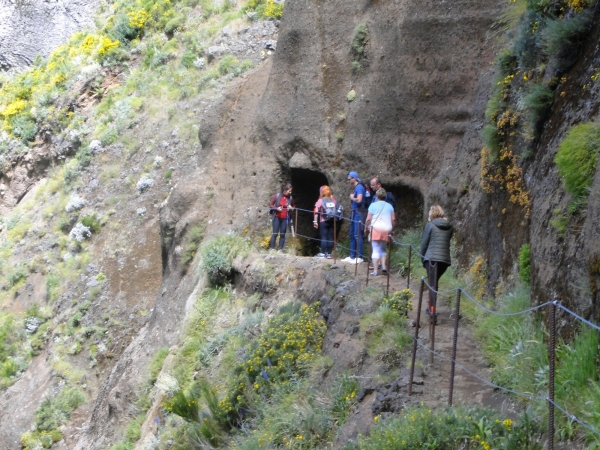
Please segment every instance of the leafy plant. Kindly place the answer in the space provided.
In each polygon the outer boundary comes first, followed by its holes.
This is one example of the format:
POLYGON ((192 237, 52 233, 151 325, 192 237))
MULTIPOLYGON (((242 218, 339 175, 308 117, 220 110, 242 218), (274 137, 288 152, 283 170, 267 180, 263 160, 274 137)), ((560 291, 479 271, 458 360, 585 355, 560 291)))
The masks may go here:
POLYGON ((564 183, 566 191, 575 197, 586 197, 589 193, 588 189, 592 182, 596 169, 598 154, 600 150, 600 125, 595 123, 585 123, 576 125, 570 129, 563 141, 560 144, 554 160, 558 168, 559 173, 564 183))
POLYGON ((223 284, 227 280, 231 273, 233 259, 240 254, 246 254, 251 249, 250 244, 246 239, 234 234, 220 235, 209 241, 201 248, 202 266, 207 272, 212 282, 217 285, 223 284))
POLYGON ((387 308, 395 312, 400 316, 408 317, 408 311, 411 311, 413 306, 410 300, 414 295, 410 289, 403 289, 403 290, 394 292, 391 296, 384 296, 381 306, 387 308))
POLYGON ((373 450, 396 449, 400 450, 427 449, 478 448, 482 449, 499 448, 514 450, 531 450, 543 448, 532 439, 540 424, 533 425, 522 418, 517 423, 510 419, 503 419, 495 412, 488 409, 468 407, 449 408, 433 411, 424 407, 408 407, 400 417, 382 422, 377 415, 376 424, 371 430, 369 437, 359 436, 359 448, 373 450))
POLYGON ((82 218, 81 218, 80 222, 85 226, 88 227, 93 234, 97 234, 101 232, 102 226, 100 222, 97 217, 96 213, 93 214, 82 218))
POLYGON ((537 83, 530 87, 530 92, 523 98, 523 103, 530 125, 534 132, 538 130, 542 122, 546 119, 553 102, 553 93, 549 86, 543 83, 537 83))
POLYGON ((193 259, 202 240, 204 238, 205 228, 204 224, 200 224, 191 228, 186 237, 186 241, 184 247, 181 262, 182 265, 185 269, 193 259))
POLYGON ((350 52, 353 58, 353 71, 356 72, 360 70, 367 60, 367 47, 369 39, 369 31, 366 24, 359 24, 354 29, 351 42, 350 52))
POLYGON ((580 50, 584 42, 590 31, 593 21, 594 14, 592 10, 587 10, 569 17, 553 19, 546 22, 546 27, 543 33, 546 54, 556 61, 556 65, 560 70, 565 71, 572 66, 580 55, 580 50))
POLYGON ((528 284, 530 283, 530 244, 523 244, 520 248, 518 258, 519 276, 522 281, 528 284))

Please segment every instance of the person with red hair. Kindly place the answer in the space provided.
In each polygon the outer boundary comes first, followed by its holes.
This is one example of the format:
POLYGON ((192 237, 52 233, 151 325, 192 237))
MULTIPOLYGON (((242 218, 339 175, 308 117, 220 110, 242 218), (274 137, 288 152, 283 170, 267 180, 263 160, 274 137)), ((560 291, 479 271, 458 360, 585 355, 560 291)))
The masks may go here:
POLYGON ((316 255, 317 258, 332 258, 331 254, 334 243, 334 222, 335 218, 327 218, 325 212, 328 211, 338 211, 338 205, 329 186, 325 185, 320 187, 320 197, 315 205, 313 215, 314 219, 313 221, 314 227, 319 229, 321 244, 321 252, 316 255))

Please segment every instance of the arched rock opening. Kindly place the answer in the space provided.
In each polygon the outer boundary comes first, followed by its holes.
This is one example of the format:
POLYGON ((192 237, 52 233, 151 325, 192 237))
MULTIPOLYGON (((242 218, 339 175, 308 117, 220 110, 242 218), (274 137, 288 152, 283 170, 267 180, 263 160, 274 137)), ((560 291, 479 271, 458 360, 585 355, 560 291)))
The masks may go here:
MULTIPOLYGON (((298 208, 312 211, 316 202, 319 197, 319 187, 329 184, 326 176, 321 172, 314 170, 303 168, 290 168, 289 170, 291 183, 293 187, 293 198, 298 208)), ((311 213, 304 211, 298 211, 296 233, 302 236, 307 236, 311 238, 318 239, 319 236, 313 225, 313 217, 311 213)), ((300 250, 303 255, 310 256, 318 253, 319 245, 319 241, 307 239, 300 250)))
POLYGON ((395 208, 397 223, 397 229, 401 232, 404 230, 423 226, 424 208, 424 199, 422 193, 417 189, 401 183, 385 183, 384 188, 392 192, 396 198, 396 208, 395 208))

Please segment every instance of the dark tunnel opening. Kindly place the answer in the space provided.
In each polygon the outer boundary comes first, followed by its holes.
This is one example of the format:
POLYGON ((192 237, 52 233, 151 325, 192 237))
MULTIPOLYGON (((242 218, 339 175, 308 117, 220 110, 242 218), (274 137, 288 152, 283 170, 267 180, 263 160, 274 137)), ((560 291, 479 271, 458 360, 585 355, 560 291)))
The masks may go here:
POLYGON ((424 200, 423 196, 419 190, 409 186, 400 183, 396 184, 386 183, 383 187, 393 193, 396 199, 396 207, 395 209, 397 224, 396 230, 400 233, 408 229, 417 227, 420 228, 423 224, 424 204, 424 200))
MULTIPOLYGON (((290 173, 291 183, 293 187, 293 198, 297 208, 312 211, 319 197, 319 187, 329 184, 327 178, 323 173, 313 170, 301 168, 291 168, 290 173)), ((306 211, 298 211, 297 218, 297 225, 295 224, 295 231, 298 235, 310 238, 301 240, 302 244, 299 250, 300 254, 304 256, 312 256, 319 252, 319 234, 313 225, 313 214, 306 211)))

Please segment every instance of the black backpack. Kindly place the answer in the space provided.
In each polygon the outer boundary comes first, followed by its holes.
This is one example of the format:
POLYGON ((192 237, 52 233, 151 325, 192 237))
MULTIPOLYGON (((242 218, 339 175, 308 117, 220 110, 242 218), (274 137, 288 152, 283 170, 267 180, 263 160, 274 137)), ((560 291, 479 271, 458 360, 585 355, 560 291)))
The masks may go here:
MULTIPOLYGON (((281 199, 283 195, 282 193, 278 193, 276 199, 275 203, 273 208, 270 208, 269 213, 270 214, 272 215, 277 213, 278 212, 277 209, 280 205, 281 199)), ((291 205, 292 201, 292 196, 290 196, 288 201, 289 202, 287 203, 291 205)))

